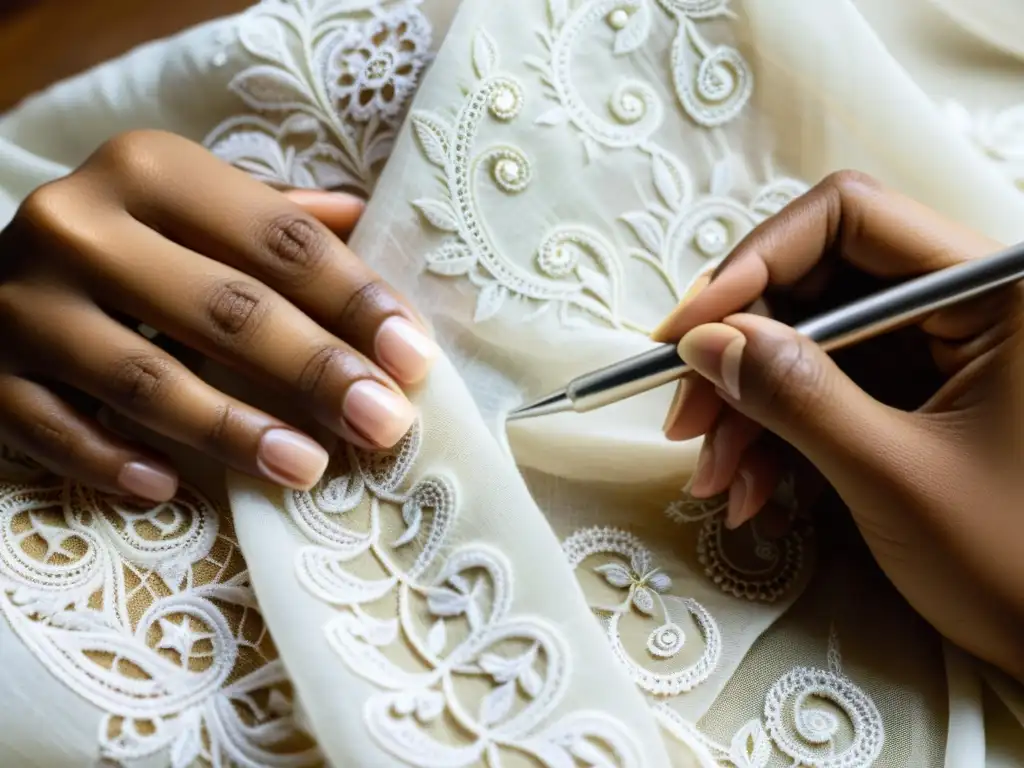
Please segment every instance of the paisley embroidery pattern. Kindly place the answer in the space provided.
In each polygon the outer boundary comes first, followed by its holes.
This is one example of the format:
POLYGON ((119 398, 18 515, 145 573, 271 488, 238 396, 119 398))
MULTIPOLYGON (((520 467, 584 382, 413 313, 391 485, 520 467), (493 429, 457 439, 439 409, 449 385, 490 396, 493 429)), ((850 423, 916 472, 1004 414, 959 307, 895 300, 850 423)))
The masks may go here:
MULTIPOLYGON (((620 252, 607 235, 587 226, 569 223, 556 225, 544 235, 530 263, 513 258, 494 237, 478 195, 482 177, 509 196, 527 191, 535 174, 534 163, 521 147, 506 143, 477 148, 485 122, 510 123, 520 116, 527 96, 521 81, 500 71, 497 47, 485 29, 477 32, 471 49, 476 81, 452 120, 446 113, 417 111, 411 116, 415 136, 426 160, 442 172, 443 197, 413 201, 426 224, 447 238, 425 257, 428 271, 444 277, 466 276, 478 289, 475 320, 484 322, 517 303, 507 316, 531 319, 554 308, 564 326, 595 320, 617 329, 648 332, 646 325, 624 311, 624 298, 635 284, 644 285, 637 271, 653 270, 667 286, 665 312, 680 299, 693 276, 723 258, 751 228, 807 189, 800 181, 772 176, 743 203, 733 195, 733 166, 737 160, 727 153, 713 166, 709 194, 699 194, 690 168, 651 139, 664 118, 664 109, 651 85, 630 78, 617 83, 607 103, 607 117, 594 113, 572 83, 572 49, 586 30, 608 24, 616 29, 614 49, 619 54, 634 50, 646 40, 651 10, 646 0, 585 0, 579 3, 550 2, 552 29, 539 35, 549 58, 526 57, 526 64, 538 72, 546 94, 558 104, 535 119, 541 127, 570 123, 579 131, 588 158, 596 157, 602 149, 631 149, 649 160, 656 198, 640 211, 628 211, 619 217, 640 246, 620 252)), ((701 4, 665 0, 664 5, 704 18, 724 10, 723 3, 701 4)), ((720 72, 708 59, 708 71, 720 72)), ((721 72, 707 78, 726 78, 721 72)))
POLYGON ((444 199, 423 198, 413 203, 429 226, 448 236, 441 246, 426 256, 427 269, 441 276, 466 275, 479 289, 475 318, 479 323, 496 315, 512 298, 534 305, 526 310, 532 316, 556 306, 564 323, 572 323, 575 310, 620 328, 624 322, 619 315, 621 267, 613 246, 600 234, 584 227, 558 226, 544 237, 536 254, 537 272, 531 271, 507 257, 495 242, 477 205, 475 191, 481 175, 488 173, 501 190, 511 194, 527 188, 532 175, 531 162, 523 151, 511 145, 490 146, 478 152, 474 148, 477 134, 485 118, 506 123, 518 117, 524 101, 523 88, 517 80, 500 72, 497 47, 486 31, 481 29, 474 40, 473 65, 478 79, 451 124, 441 115, 417 110, 411 117, 414 133, 428 162, 443 171, 444 199))
POLYGON ((552 0, 548 3, 550 27, 539 35, 548 53, 547 59, 527 58, 527 64, 539 72, 548 96, 559 105, 538 117, 537 124, 550 126, 569 122, 584 135, 584 148, 588 157, 595 157, 602 147, 614 149, 642 146, 661 125, 665 111, 652 85, 633 79, 620 80, 607 103, 610 121, 592 112, 574 84, 572 72, 573 50, 586 31, 602 24, 612 30, 612 54, 620 58, 646 45, 655 19, 657 6, 678 24, 671 52, 671 74, 678 101, 686 114, 698 125, 708 128, 724 125, 739 115, 753 92, 753 79, 749 66, 734 48, 709 43, 700 32, 697 21, 729 15, 727 0, 552 0))
POLYGON ((691 690, 709 677, 718 664, 722 648, 722 642, 718 626, 706 609, 695 600, 671 595, 672 579, 654 565, 651 554, 633 534, 613 528, 588 528, 575 532, 562 543, 569 565, 578 569, 586 562, 611 588, 627 591, 624 600, 614 604, 592 604, 592 608, 600 619, 614 653, 630 672, 639 687, 652 694, 673 696, 691 690), (651 627, 647 635, 646 652, 657 661, 675 659, 687 643, 703 642, 703 649, 692 662, 679 664, 672 672, 653 671, 628 651, 622 638, 623 626, 638 620, 651 627), (699 639, 691 639, 680 622, 695 626, 699 639), (613 558, 596 565, 590 565, 596 558, 609 555, 613 558))
POLYGON ((423 766, 500 765, 505 751, 520 752, 551 768, 573 765, 639 766, 638 750, 623 726, 599 713, 573 711, 552 724, 547 722, 567 690, 570 660, 567 644, 557 629, 538 618, 512 614, 513 580, 510 562, 497 550, 477 543, 452 548, 448 541, 458 513, 457 486, 444 476, 429 476, 407 484, 422 438, 418 425, 390 455, 368 454, 351 448, 314 491, 287 495, 287 508, 293 520, 313 543, 296 554, 298 579, 313 596, 340 609, 323 629, 330 644, 352 672, 378 687, 363 708, 367 727, 380 746, 402 761, 423 766))
POLYGON ((238 23, 238 41, 245 52, 259 62, 238 72, 229 85, 251 111, 225 120, 208 135, 203 143, 214 153, 265 182, 281 187, 350 188, 368 195, 378 171, 389 154, 402 117, 428 59, 432 32, 428 19, 418 8, 419 0, 338 0, 329 3, 312 0, 265 0, 244 14, 238 23))
POLYGON ((31 483, 0 484, 0 611, 27 647, 56 678, 105 713, 98 735, 101 756, 121 762, 165 753, 172 768, 201 765, 297 768, 320 763, 320 753, 295 727, 289 682, 257 609, 244 564, 226 518, 199 494, 184 488, 174 501, 152 507, 140 507, 40 473, 31 483))

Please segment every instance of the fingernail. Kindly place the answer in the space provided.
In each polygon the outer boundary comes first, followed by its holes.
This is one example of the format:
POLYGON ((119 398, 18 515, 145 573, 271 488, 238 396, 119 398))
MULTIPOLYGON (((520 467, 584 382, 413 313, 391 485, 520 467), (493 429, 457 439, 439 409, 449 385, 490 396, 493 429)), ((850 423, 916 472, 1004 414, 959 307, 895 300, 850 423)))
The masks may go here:
POLYGON ((729 492, 728 507, 725 522, 726 529, 734 530, 747 521, 749 517, 746 510, 747 500, 750 495, 753 481, 753 477, 746 470, 740 470, 737 478, 730 487, 729 492))
POLYGON ((714 452, 713 439, 706 435, 700 451, 697 464, 689 485, 689 494, 697 498, 705 498, 710 495, 710 487, 714 477, 714 452))
POLYGON ((682 338, 677 347, 679 356, 701 374, 736 400, 740 400, 740 370, 746 339, 739 331, 730 326, 719 323, 710 323, 693 329, 682 338))
POLYGON ((375 340, 375 350, 377 361, 393 376, 404 383, 414 383, 423 379, 431 368, 439 352, 437 344, 411 322, 401 316, 393 316, 386 320, 378 329, 375 340))
POLYGON ((651 334, 651 337, 656 339, 663 338, 665 334, 669 332, 681 311, 702 291, 711 283, 711 277, 710 273, 704 273, 696 279, 687 290, 676 306, 672 311, 655 329, 651 334))
POLYGON ((410 429, 415 417, 414 408, 408 400, 387 387, 375 381, 363 379, 350 386, 343 402, 343 413, 350 426, 361 434, 381 447, 387 448, 396 444, 410 429))
POLYGON ((687 381, 685 378, 679 380, 662 429, 663 432, 669 440, 673 440, 672 429, 680 414, 685 398, 687 387, 687 381))
POLYGON ((178 479, 174 472, 160 467, 143 462, 129 462, 122 467, 118 475, 118 485, 127 493, 139 498, 157 502, 168 501, 174 497, 177 491, 178 479))
POLYGON ((350 193, 313 189, 296 188, 286 191, 285 195, 298 205, 341 205, 365 208, 366 203, 363 199, 350 193))
POLYGON ((288 429, 276 428, 264 433, 259 442, 257 461, 260 472, 270 480, 283 486, 299 490, 307 490, 313 487, 322 476, 327 467, 329 459, 328 453, 318 443, 303 435, 288 429))

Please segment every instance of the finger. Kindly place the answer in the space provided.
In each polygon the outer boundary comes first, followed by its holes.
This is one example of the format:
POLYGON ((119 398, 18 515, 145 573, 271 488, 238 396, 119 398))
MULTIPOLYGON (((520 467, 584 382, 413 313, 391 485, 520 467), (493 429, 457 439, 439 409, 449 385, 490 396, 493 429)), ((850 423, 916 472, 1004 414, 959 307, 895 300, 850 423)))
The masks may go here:
POLYGON ((242 472, 263 477, 283 486, 303 490, 315 485, 329 462, 327 453, 316 442, 278 420, 214 389, 149 341, 118 324, 92 306, 26 288, 20 298, 29 305, 43 300, 53 311, 33 317, 31 324, 22 324, 22 346, 14 353, 27 370, 48 379, 63 382, 89 395, 154 432, 195 449, 242 472), (34 350, 47 350, 45 355, 32 354, 34 350))
POLYGON ((167 462, 117 436, 76 411, 44 385, 10 375, 0 375, 0 442, 24 453, 54 473, 107 492, 127 495, 153 502, 169 501, 177 493, 178 474, 167 462))
POLYGON ((858 173, 844 172, 832 175, 749 233, 717 270, 714 278, 707 288, 677 308, 654 333, 655 338, 667 341, 678 339, 690 329, 740 311, 761 296, 769 286, 792 286, 811 274, 812 269, 826 257, 845 259, 861 270, 879 278, 904 278, 933 271, 998 250, 1000 244, 956 223, 858 173))
POLYGON ((998 325, 1020 305, 1021 297, 1019 288, 1015 286, 1009 287, 948 308, 933 314, 921 323, 921 328, 930 335, 946 341, 964 341, 980 335, 998 325))
POLYGON ((757 422, 726 406, 721 412, 717 421, 705 438, 698 461, 698 470, 694 475, 690 485, 690 493, 697 498, 708 498, 722 493, 732 484, 739 469, 741 461, 748 449, 762 433, 762 428, 757 422))
POLYGON ((729 487, 728 506, 724 525, 730 529, 734 529, 748 522, 762 510, 774 492, 781 476, 781 467, 769 452, 760 450, 761 446, 753 445, 744 455, 739 463, 735 478, 729 487))
POLYGON ((343 192, 332 192, 310 189, 294 189, 283 192, 288 199, 340 237, 347 237, 355 227, 365 210, 366 204, 361 198, 343 192))
POLYGON ((1013 335, 1013 328, 1005 324, 996 324, 983 331, 976 336, 959 341, 948 341, 938 338, 931 340, 930 349, 934 361, 941 373, 948 377, 952 377, 960 372, 967 366, 997 348, 1013 335))
MULTIPOLYGON (((195 144, 171 135, 144 136, 140 147, 121 151, 157 155, 152 163, 133 162, 144 169, 127 175, 122 203, 135 218, 185 248, 221 262, 265 284, 306 313, 315 322, 385 368, 398 382, 414 383, 424 379, 438 351, 409 304, 326 227, 289 198, 235 169, 195 144), (171 167, 162 158, 172 153, 177 162, 171 167), (177 171, 187 167, 186 175, 177 171)), ((323 199, 315 205, 323 212, 323 199)))
POLYGON ((663 430, 670 441, 681 441, 691 439, 707 433, 711 429, 717 418, 723 404, 715 391, 714 385, 700 376, 689 375, 679 381, 676 394, 665 422, 663 430))
POLYGON ((731 406, 786 441, 811 461, 835 486, 850 489, 854 479, 874 476, 865 472, 870 468, 883 472, 917 440, 925 442, 924 428, 912 416, 879 403, 855 384, 818 345, 776 321, 752 315, 733 315, 723 324, 705 324, 689 332, 679 343, 680 356, 718 387, 720 396, 731 406))
POLYGON ((412 405, 391 378, 372 361, 329 332, 268 287, 230 267, 183 248, 135 222, 121 222, 118 237, 125 254, 148 252, 157 264, 169 266, 159 269, 139 269, 131 260, 107 255, 89 260, 95 273, 91 288, 105 306, 113 306, 218 361, 285 392, 337 435, 368 450, 392 447, 406 434, 416 416, 412 405))

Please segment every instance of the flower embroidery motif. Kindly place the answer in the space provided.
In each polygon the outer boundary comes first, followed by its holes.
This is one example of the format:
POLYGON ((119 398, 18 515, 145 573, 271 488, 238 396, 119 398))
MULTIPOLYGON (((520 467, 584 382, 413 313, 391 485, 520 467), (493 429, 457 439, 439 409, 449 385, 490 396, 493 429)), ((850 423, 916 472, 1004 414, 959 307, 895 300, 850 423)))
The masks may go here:
POLYGON ((367 194, 390 151, 404 111, 429 58, 432 29, 417 0, 349 0, 343 3, 311 0, 265 0, 242 15, 238 23, 238 42, 243 50, 258 62, 239 71, 229 85, 250 111, 225 119, 206 136, 203 144, 215 154, 265 182, 279 187, 348 188, 367 194))
POLYGON ((638 549, 631 556, 629 569, 619 563, 613 562, 596 567, 595 571, 601 574, 608 583, 617 588, 628 588, 629 594, 627 600, 636 609, 647 615, 653 615, 655 608, 655 594, 663 594, 671 588, 671 579, 659 569, 651 568, 650 555, 647 550, 638 549))
POLYGON ((579 530, 563 541, 563 549, 570 565, 578 569, 587 560, 594 557, 613 558, 591 568, 607 584, 618 590, 628 590, 625 599, 615 605, 591 600, 591 608, 601 620, 614 653, 628 670, 639 687, 655 695, 674 696, 690 691, 709 677, 718 664, 722 649, 720 632, 717 624, 705 608, 695 600, 670 594, 673 583, 669 576, 653 564, 652 555, 635 536, 619 529, 594 527, 579 530), (624 622, 633 623, 639 618, 646 626, 655 625, 647 631, 646 650, 650 657, 660 660, 676 659, 689 640, 680 622, 684 616, 695 625, 703 641, 703 649, 693 663, 681 663, 672 671, 649 669, 641 651, 627 648, 621 630, 624 622))
POLYGON ((430 28, 422 14, 392 13, 340 30, 336 41, 327 54, 327 82, 338 113, 360 122, 367 122, 376 115, 389 122, 396 122, 416 88, 419 75, 425 64, 429 52, 430 28))
POLYGON ((298 550, 295 565, 299 581, 309 593, 339 610, 322 628, 329 644, 352 673, 375 685, 362 710, 367 728, 382 749, 401 761, 430 768, 501 764, 505 753, 515 751, 551 768, 577 764, 639 768, 638 750, 626 728, 599 712, 575 710, 553 717, 569 686, 570 660, 568 644, 557 628, 542 620, 512 611, 514 582, 511 565, 500 551, 486 545, 469 543, 452 548, 449 542, 459 514, 459 494, 454 481, 439 475, 409 481, 423 436, 418 424, 392 452, 372 454, 348 448, 313 491, 286 495, 288 514, 312 543, 298 550))

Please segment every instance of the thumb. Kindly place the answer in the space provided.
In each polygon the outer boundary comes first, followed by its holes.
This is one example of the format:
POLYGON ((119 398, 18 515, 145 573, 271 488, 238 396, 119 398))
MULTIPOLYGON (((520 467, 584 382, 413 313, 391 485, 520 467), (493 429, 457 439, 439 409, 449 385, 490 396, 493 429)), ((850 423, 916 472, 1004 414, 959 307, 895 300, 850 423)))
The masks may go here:
POLYGON ((884 462, 907 429, 908 415, 877 402, 852 381, 817 344, 796 332, 792 328, 765 317, 741 314, 728 317, 724 322, 698 326, 684 336, 678 346, 681 358, 714 384, 729 405, 785 440, 811 461, 836 487, 875 463, 876 458, 884 462))

